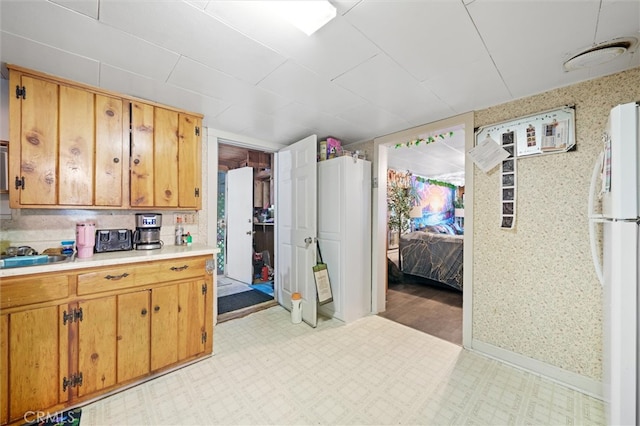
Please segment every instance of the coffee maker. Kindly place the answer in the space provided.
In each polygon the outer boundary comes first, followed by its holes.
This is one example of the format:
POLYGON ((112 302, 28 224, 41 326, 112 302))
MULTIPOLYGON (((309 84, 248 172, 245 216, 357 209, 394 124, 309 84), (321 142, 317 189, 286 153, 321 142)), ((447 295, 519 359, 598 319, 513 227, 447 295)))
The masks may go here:
POLYGON ((160 231, 162 223, 162 215, 158 213, 136 213, 136 229, 134 233, 133 242, 137 250, 141 250, 158 249, 162 247, 163 243, 160 238, 160 231))

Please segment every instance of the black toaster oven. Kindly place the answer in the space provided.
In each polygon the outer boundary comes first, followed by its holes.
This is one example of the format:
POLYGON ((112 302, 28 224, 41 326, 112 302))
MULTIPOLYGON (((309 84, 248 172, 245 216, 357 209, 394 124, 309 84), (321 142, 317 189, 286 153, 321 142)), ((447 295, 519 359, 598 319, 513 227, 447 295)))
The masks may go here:
POLYGON ((128 229, 101 229, 96 231, 96 240, 94 250, 97 253, 117 251, 125 251, 133 249, 132 235, 132 231, 128 229))

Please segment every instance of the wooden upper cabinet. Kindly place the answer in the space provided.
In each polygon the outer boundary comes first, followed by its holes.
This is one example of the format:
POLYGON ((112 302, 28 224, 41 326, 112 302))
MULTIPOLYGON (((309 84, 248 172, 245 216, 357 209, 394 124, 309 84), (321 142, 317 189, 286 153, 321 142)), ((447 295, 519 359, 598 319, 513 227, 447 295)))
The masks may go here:
POLYGON ((31 74, 27 71, 9 66, 12 91, 10 98, 10 139, 9 143, 10 203, 11 208, 30 207, 50 208, 95 207, 124 208, 123 193, 126 189, 123 179, 124 167, 128 167, 128 112, 124 114, 124 99, 93 91, 85 87, 37 73, 31 74))
POLYGON ((200 189, 202 172, 201 161, 201 118, 172 110, 135 101, 132 105, 132 145, 131 186, 131 207, 182 208, 201 209, 200 189))
POLYGON ((178 207, 179 190, 178 186, 179 176, 178 163, 179 159, 178 150, 178 113, 176 112, 161 108, 155 108, 155 144, 154 148, 155 158, 155 162, 154 166, 156 178, 154 188, 155 199, 157 207, 178 207))
POLYGON ((58 161, 59 165, 58 177, 59 189, 58 205, 89 206, 93 204, 94 146, 94 114, 94 94, 86 91, 66 86, 59 86, 59 125, 60 145, 58 161))
POLYGON ((199 211, 202 207, 201 188, 202 167, 201 160, 202 120, 197 117, 185 114, 180 114, 179 120, 179 145, 178 156, 179 160, 178 164, 179 184, 179 207, 188 208, 192 208, 199 211))
POLYGON ((154 174, 153 159, 154 151, 154 112, 155 108, 151 105, 139 102, 133 102, 131 105, 131 162, 130 183, 131 191, 130 202, 132 207, 152 207, 155 205, 153 196, 154 174))
POLYGON ((128 103, 125 108, 125 101, 120 98, 96 94, 95 99, 95 172, 94 186, 95 186, 95 206, 123 206, 124 199, 128 194, 125 178, 127 176, 129 164, 128 137, 129 122, 128 103))
POLYGON ((142 101, 126 96, 8 64, 10 72, 10 127, 9 158, 10 206, 14 208, 69 208, 84 207, 124 209, 129 208, 146 208, 201 209, 201 128, 202 116, 157 104, 142 101))
POLYGON ((54 205, 58 204, 57 193, 58 176, 57 171, 57 163, 59 142, 58 135, 58 84, 12 73, 10 77, 12 87, 25 94, 18 98, 18 93, 10 98, 10 117, 11 121, 9 150, 10 156, 10 207, 41 205, 54 205), (17 117, 17 121, 12 118, 17 117), (15 142, 18 146, 14 147, 15 142))

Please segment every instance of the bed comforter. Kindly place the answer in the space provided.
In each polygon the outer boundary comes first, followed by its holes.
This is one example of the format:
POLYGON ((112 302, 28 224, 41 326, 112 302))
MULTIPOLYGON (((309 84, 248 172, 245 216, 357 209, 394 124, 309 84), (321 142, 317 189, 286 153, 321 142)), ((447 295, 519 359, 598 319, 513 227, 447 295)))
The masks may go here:
POLYGON ((408 274, 419 276, 440 282, 461 291, 463 287, 463 235, 457 235, 439 234, 421 231, 416 231, 401 236, 399 247, 402 258, 402 272, 408 274))

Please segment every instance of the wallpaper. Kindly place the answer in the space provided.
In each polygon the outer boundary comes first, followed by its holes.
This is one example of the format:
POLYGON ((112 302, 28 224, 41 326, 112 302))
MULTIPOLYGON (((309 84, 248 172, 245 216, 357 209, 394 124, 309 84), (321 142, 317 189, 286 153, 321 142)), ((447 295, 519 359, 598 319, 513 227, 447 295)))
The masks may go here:
POLYGON ((474 167, 473 338, 597 380, 602 380, 602 291, 592 265, 589 243, 587 215, 587 201, 591 171, 601 146, 601 137, 611 108, 618 104, 640 100, 640 67, 625 72, 559 89, 475 112, 475 126, 479 127, 571 104, 576 107, 576 150, 572 152, 518 159, 518 192, 517 221, 515 230, 500 230, 500 174, 497 168, 486 174, 474 167))

